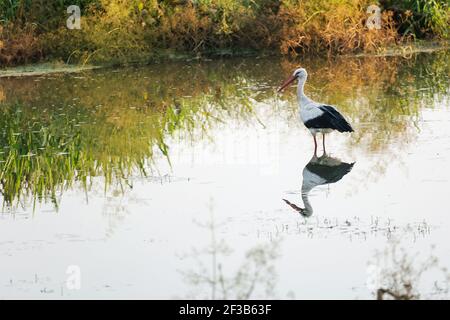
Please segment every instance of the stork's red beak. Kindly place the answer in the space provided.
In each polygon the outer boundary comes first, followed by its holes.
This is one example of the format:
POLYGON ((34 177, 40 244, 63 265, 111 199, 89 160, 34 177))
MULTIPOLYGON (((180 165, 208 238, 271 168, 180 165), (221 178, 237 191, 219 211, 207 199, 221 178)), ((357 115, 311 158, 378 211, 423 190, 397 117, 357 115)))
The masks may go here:
POLYGON ((282 91, 293 82, 296 78, 294 75, 291 75, 280 87, 277 91, 277 92, 281 92, 282 91))

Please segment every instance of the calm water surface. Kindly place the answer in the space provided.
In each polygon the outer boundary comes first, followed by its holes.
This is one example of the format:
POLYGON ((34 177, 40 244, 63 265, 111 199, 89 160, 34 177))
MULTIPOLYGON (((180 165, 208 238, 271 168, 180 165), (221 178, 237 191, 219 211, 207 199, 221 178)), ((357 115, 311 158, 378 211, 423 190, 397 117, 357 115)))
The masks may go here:
MULTIPOLYGON (((336 105, 349 119, 355 129, 353 134, 330 134, 327 139, 327 157, 313 158, 313 140, 299 119, 294 87, 280 95, 275 93, 277 87, 299 62, 264 58, 252 58, 168 64, 138 68, 92 71, 75 75, 55 75, 18 79, 0 79, 0 187, 2 207, 0 218, 0 298, 348 298, 371 298, 373 288, 367 284, 368 272, 376 252, 387 247, 390 239, 399 238, 407 253, 419 258, 430 254, 432 245, 442 267, 450 267, 449 212, 450 169, 449 52, 442 51, 432 54, 419 54, 408 58, 342 58, 332 61, 313 59, 300 62, 309 71, 306 93, 316 100, 336 105), (79 290, 66 283, 80 271, 79 290), (326 172, 328 179, 311 181, 311 175, 326 172)), ((438 271, 429 276, 435 281, 438 271)))

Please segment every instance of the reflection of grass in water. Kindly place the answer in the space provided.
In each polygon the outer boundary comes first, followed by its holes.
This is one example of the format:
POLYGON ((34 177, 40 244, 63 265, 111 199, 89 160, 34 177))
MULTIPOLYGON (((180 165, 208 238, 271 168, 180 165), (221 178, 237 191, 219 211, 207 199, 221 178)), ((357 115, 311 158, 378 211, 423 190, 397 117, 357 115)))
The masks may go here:
POLYGON ((0 137, 3 149, 0 155, 1 162, 0 171, 1 191, 6 204, 11 205, 14 201, 32 195, 35 201, 49 198, 57 205, 57 192, 72 186, 75 181, 79 181, 86 190, 89 186, 91 177, 101 175, 105 178, 105 190, 112 182, 127 183, 127 176, 135 169, 146 175, 145 159, 152 159, 153 152, 152 145, 156 145, 163 149, 164 142, 150 119, 144 117, 139 125, 128 127, 124 130, 104 122, 99 115, 93 122, 89 110, 80 110, 79 105, 75 108, 67 107, 57 111, 30 110, 19 105, 3 106, 1 121, 5 129, 0 137))
MULTIPOLYGON (((157 154, 162 153, 168 160, 170 151, 166 141, 169 136, 191 141, 209 134, 209 129, 230 119, 257 121, 252 100, 269 104, 274 103, 274 89, 283 77, 272 61, 262 59, 255 63, 236 63, 232 60, 223 62, 186 65, 180 64, 163 65, 153 68, 119 72, 104 70, 92 73, 88 72, 76 77, 61 76, 33 79, 11 79, 0 84, 1 121, 3 128, 0 145, 3 149, 0 155, 1 190, 7 205, 28 194, 39 199, 50 198, 56 203, 57 191, 61 191, 79 180, 88 189, 92 176, 103 175, 106 181, 105 188, 112 183, 129 184, 128 178, 133 169, 147 175, 157 154)), ((412 121, 418 117, 421 108, 448 94, 448 52, 439 52, 432 55, 417 55, 409 60, 397 58, 370 58, 312 62, 306 91, 319 101, 336 104, 356 125, 357 129, 350 141, 370 152, 388 152, 391 140, 400 141, 395 147, 402 146, 405 139, 409 141, 418 133, 412 121)), ((284 95, 291 99, 290 108, 276 110, 290 122, 298 122, 297 105, 293 102, 295 90, 284 95)), ((280 67, 290 73, 296 64, 283 61, 280 67)), ((387 157, 382 158, 376 172, 383 171, 387 157)))
POLYGON ((233 251, 226 243, 223 239, 217 239, 217 230, 219 226, 214 220, 213 214, 211 220, 205 224, 200 226, 209 230, 211 239, 210 244, 205 248, 198 250, 194 249, 189 256, 197 261, 198 267, 182 273, 185 279, 189 284, 202 293, 205 291, 211 291, 207 298, 213 299, 236 299, 241 300, 255 298, 255 295, 259 295, 262 289, 266 298, 273 298, 276 276, 274 263, 279 255, 279 241, 274 241, 268 244, 262 244, 252 247, 246 252, 244 262, 233 272, 226 271, 225 260, 231 255, 233 251), (207 257, 211 259, 210 264, 206 265, 201 261, 201 257, 207 257))
POLYGON ((75 98, 76 102, 69 100, 64 102, 61 107, 40 107, 43 102, 28 104, 21 103, 2 104, 2 113, 1 122, 4 129, 0 136, 0 144, 3 148, 0 157, 0 184, 4 202, 8 206, 31 195, 34 201, 50 199, 57 206, 57 194, 72 186, 75 181, 80 182, 85 190, 89 188, 93 176, 103 176, 105 181, 105 190, 113 183, 118 183, 120 188, 131 184, 128 177, 136 170, 145 176, 155 168, 153 161, 156 153, 160 153, 169 161, 169 147, 165 142, 166 137, 179 133, 193 139, 198 135, 204 135, 212 124, 221 120, 223 114, 235 117, 247 118, 253 111, 244 94, 231 96, 230 86, 224 85, 218 95, 209 94, 186 98, 182 97, 171 103, 168 98, 153 101, 158 94, 146 92, 137 99, 131 90, 130 97, 120 95, 105 106, 93 104, 92 97, 81 95, 75 98), (235 101, 237 108, 229 108, 222 101, 235 101))
POLYGON ((1 144, 3 148, 0 158, 2 163, 1 168, 1 189, 4 200, 7 204, 12 203, 15 198, 19 199, 23 188, 26 193, 32 193, 41 198, 49 190, 50 196, 55 203, 55 187, 66 180, 71 181, 70 176, 74 171, 73 167, 79 159, 79 154, 74 154, 73 150, 78 150, 77 146, 80 142, 79 137, 79 132, 72 130, 73 126, 66 117, 47 119, 53 123, 48 126, 44 126, 34 117, 29 117, 19 106, 3 106, 1 119, 4 130, 1 135, 1 144), (67 127, 67 134, 62 135, 57 132, 58 126, 67 127))
POLYGON ((375 258, 368 270, 369 272, 369 278, 367 284, 378 300, 390 299, 399 300, 432 299, 441 298, 448 299, 448 293, 450 281, 450 275, 445 267, 441 266, 438 259, 432 252, 423 259, 421 259, 418 253, 408 253, 406 248, 401 246, 400 238, 393 238, 388 244, 384 250, 376 252, 375 258))

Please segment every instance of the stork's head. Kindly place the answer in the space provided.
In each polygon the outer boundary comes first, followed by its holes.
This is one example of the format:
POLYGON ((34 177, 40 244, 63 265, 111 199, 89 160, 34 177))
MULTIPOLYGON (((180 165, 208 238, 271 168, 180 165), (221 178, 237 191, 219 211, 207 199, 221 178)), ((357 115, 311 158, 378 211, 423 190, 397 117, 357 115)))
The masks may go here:
POLYGON ((288 86, 294 81, 297 79, 301 82, 303 82, 305 81, 307 77, 307 73, 306 69, 302 68, 297 68, 293 73, 280 87, 278 90, 278 92, 280 92, 286 88, 288 86))

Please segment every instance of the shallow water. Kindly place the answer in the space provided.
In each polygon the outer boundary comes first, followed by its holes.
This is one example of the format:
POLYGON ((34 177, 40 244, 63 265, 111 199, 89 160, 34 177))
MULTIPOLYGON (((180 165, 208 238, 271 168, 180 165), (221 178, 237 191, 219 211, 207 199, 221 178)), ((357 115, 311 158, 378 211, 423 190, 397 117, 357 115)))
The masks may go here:
MULTIPOLYGON (((410 58, 342 58, 331 61, 309 59, 301 62, 310 74, 305 90, 315 100, 336 105, 356 129, 352 134, 333 133, 327 136, 327 157, 313 158, 313 143, 310 134, 299 120, 294 87, 280 95, 275 93, 277 87, 299 62, 270 58, 252 58, 168 64, 128 69, 87 71, 79 74, 0 79, 0 186, 3 208, 0 217, 0 298, 344 298, 371 298, 374 288, 368 282, 376 251, 389 248, 391 239, 398 239, 418 267, 420 258, 434 254, 442 267, 450 267, 449 210, 450 171, 446 169, 450 159, 449 52, 443 51, 431 54, 417 54, 410 58), (328 171, 329 180, 311 179, 318 171, 328 171)), ((431 270, 423 288, 441 276, 438 270, 431 270)))

